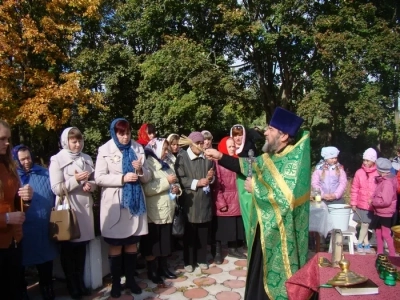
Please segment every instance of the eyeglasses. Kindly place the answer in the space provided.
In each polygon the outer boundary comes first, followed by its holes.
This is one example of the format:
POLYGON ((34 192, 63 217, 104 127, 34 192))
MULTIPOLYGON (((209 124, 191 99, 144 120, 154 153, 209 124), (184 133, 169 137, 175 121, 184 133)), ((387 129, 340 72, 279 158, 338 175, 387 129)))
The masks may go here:
POLYGON ((233 128, 239 130, 243 130, 243 127, 238 125, 234 126, 233 127, 233 128))

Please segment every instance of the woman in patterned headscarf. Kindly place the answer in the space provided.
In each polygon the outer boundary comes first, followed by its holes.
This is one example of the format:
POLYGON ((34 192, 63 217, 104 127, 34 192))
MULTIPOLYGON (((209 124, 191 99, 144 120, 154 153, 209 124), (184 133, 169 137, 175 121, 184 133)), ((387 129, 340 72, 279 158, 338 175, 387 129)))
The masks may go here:
POLYGON ((146 196, 149 234, 143 237, 141 244, 142 254, 146 257, 148 273, 148 278, 157 284, 163 283, 161 276, 171 279, 175 279, 176 275, 170 271, 167 266, 167 256, 171 254, 171 235, 172 225, 175 209, 175 203, 178 196, 182 193, 174 169, 172 161, 166 159, 169 153, 168 149, 169 145, 167 140, 163 138, 153 138, 146 147, 145 151, 149 168, 153 175, 152 180, 143 185, 146 196))
POLYGON ((49 170, 51 189, 56 196, 56 204, 65 187, 69 195, 71 202, 72 209, 74 209, 79 223, 81 235, 78 239, 61 243, 61 250, 60 254, 61 262, 67 282, 67 287, 70 294, 73 299, 79 299, 83 296, 90 295, 90 291, 85 287, 83 279, 86 253, 86 244, 95 237, 94 232, 93 212, 92 209, 93 201, 91 193, 95 190, 96 186, 93 179, 94 165, 90 156, 82 152, 84 144, 82 134, 77 127, 69 127, 63 131, 60 142, 63 149, 57 154, 51 157, 49 170))
POLYGON ((104 239, 109 245, 109 254, 112 283, 111 296, 118 299, 121 295, 121 288, 120 281, 122 266, 122 248, 124 248, 123 258, 126 281, 126 287, 130 289, 132 293, 138 294, 142 292, 134 278, 137 260, 137 245, 142 235, 146 235, 148 231, 145 197, 142 188, 142 184, 147 182, 152 178, 147 166, 143 147, 131 139, 131 127, 127 120, 119 118, 112 122, 110 128, 111 139, 99 148, 96 164, 95 177, 96 183, 102 187, 100 219, 101 232, 104 239))

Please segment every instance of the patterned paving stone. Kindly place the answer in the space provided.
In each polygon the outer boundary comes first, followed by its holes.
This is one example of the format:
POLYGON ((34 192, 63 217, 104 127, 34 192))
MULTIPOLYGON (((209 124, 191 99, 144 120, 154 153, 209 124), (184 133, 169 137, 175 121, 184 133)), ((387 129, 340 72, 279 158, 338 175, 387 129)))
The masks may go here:
POLYGON ((177 288, 172 286, 167 286, 169 287, 159 287, 153 288, 153 292, 156 294, 163 295, 170 295, 176 292, 177 290, 177 288))
POLYGON ((233 289, 235 289, 245 287, 245 283, 246 284, 244 280, 228 280, 224 282, 224 285, 233 289))
POLYGON ((186 276, 180 276, 175 279, 166 279, 165 281, 166 283, 177 282, 182 282, 188 279, 188 277, 186 276))
POLYGON ((235 292, 239 293, 244 300, 245 291, 245 287, 242 288, 236 289, 235 288, 235 292))
POLYGON ((247 267, 247 260, 238 260, 234 262, 235 265, 241 267, 247 267))
POLYGON ((217 267, 211 267, 213 268, 209 268, 208 270, 202 270, 202 273, 205 274, 217 274, 222 273, 223 270, 221 268, 217 267))
POLYGON ((229 271, 229 274, 236 277, 246 277, 247 275, 247 270, 239 269, 240 270, 235 270, 229 271))
POLYGON ((230 275, 229 272, 225 271, 223 272, 218 274, 214 274, 207 276, 216 279, 216 282, 222 284, 226 281, 229 280, 233 280, 238 278, 235 276, 230 275))
POLYGON ((202 277, 193 280, 194 284, 195 284, 200 287, 203 286, 208 286, 212 285, 216 283, 216 280, 212 278, 208 277, 202 277))
POLYGON ((188 298, 191 299, 198 299, 206 297, 208 294, 208 293, 205 289, 199 288, 193 288, 195 289, 190 289, 184 292, 183 295, 188 298))
MULTIPOLYGON (((215 264, 216 266, 218 265, 214 263, 214 259, 213 258, 208 261, 210 265, 211 264, 215 264)), ((219 265, 228 264, 229 261, 227 259, 223 259, 225 260, 222 262, 223 263, 219 265)))
POLYGON ((229 288, 225 286, 221 283, 216 283, 216 284, 209 286, 205 286, 201 287, 203 288, 209 292, 209 295, 213 295, 215 297, 219 292, 226 291, 231 291, 231 288, 229 288))
POLYGON ((146 289, 148 286, 148 284, 142 281, 140 282, 138 282, 138 286, 142 289, 146 289))
MULTIPOLYGON (((187 300, 189 299, 182 294, 184 293, 178 292, 177 292, 172 295, 159 296, 159 298, 163 299, 164 300, 187 300)), ((202 300, 204 300, 203 298, 202 300)))
POLYGON ((216 295, 216 299, 219 300, 237 300, 241 299, 241 295, 239 293, 228 291, 225 291, 221 292, 216 295))

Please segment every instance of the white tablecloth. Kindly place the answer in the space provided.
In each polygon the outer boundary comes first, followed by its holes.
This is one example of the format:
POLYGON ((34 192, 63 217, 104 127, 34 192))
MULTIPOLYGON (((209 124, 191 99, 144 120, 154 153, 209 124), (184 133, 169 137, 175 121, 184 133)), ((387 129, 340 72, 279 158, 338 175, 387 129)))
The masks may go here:
POLYGON ((329 232, 333 229, 333 222, 331 217, 328 211, 328 209, 325 203, 323 202, 316 203, 315 201, 310 201, 310 205, 309 226, 309 231, 312 232, 317 232, 322 236, 326 237, 329 232))

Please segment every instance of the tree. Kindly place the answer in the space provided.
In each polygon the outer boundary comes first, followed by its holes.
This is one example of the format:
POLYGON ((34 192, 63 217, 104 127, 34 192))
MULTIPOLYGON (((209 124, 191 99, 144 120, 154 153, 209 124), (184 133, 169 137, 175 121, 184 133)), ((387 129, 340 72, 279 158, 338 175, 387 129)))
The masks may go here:
POLYGON ((0 117, 14 124, 28 123, 30 127, 44 126, 47 130, 56 129, 68 122, 74 113, 82 115, 88 112, 87 105, 101 106, 101 95, 89 89, 80 87, 82 77, 79 71, 72 69, 70 63, 70 51, 73 46, 74 35, 79 33, 80 27, 76 16, 97 17, 97 8, 100 0, 56 0, 18 1, 6 0, 1 2, 0 9, 0 117))
POLYGON ((139 95, 135 113, 136 119, 152 123, 162 128, 162 135, 173 132, 181 132, 206 128, 211 131, 218 131, 232 124, 227 125, 223 122, 235 113, 241 112, 245 107, 250 107, 253 100, 251 93, 245 90, 230 72, 223 58, 218 58, 215 64, 210 61, 209 54, 202 46, 186 38, 171 38, 162 49, 147 57, 141 65, 141 69, 143 77, 138 89, 139 95))
POLYGON ((336 3, 322 3, 319 8, 320 13, 316 20, 314 28, 314 38, 318 55, 318 61, 310 72, 308 93, 299 105, 299 109, 308 120, 317 118, 326 120, 333 134, 332 140, 336 141, 335 134, 344 132, 351 137, 355 138, 361 134, 366 127, 375 128, 381 131, 389 128, 394 129, 394 110, 397 106, 399 91, 399 77, 400 37, 397 25, 391 21, 392 15, 386 15, 386 19, 378 13, 377 7, 368 1, 340 1, 336 3))

